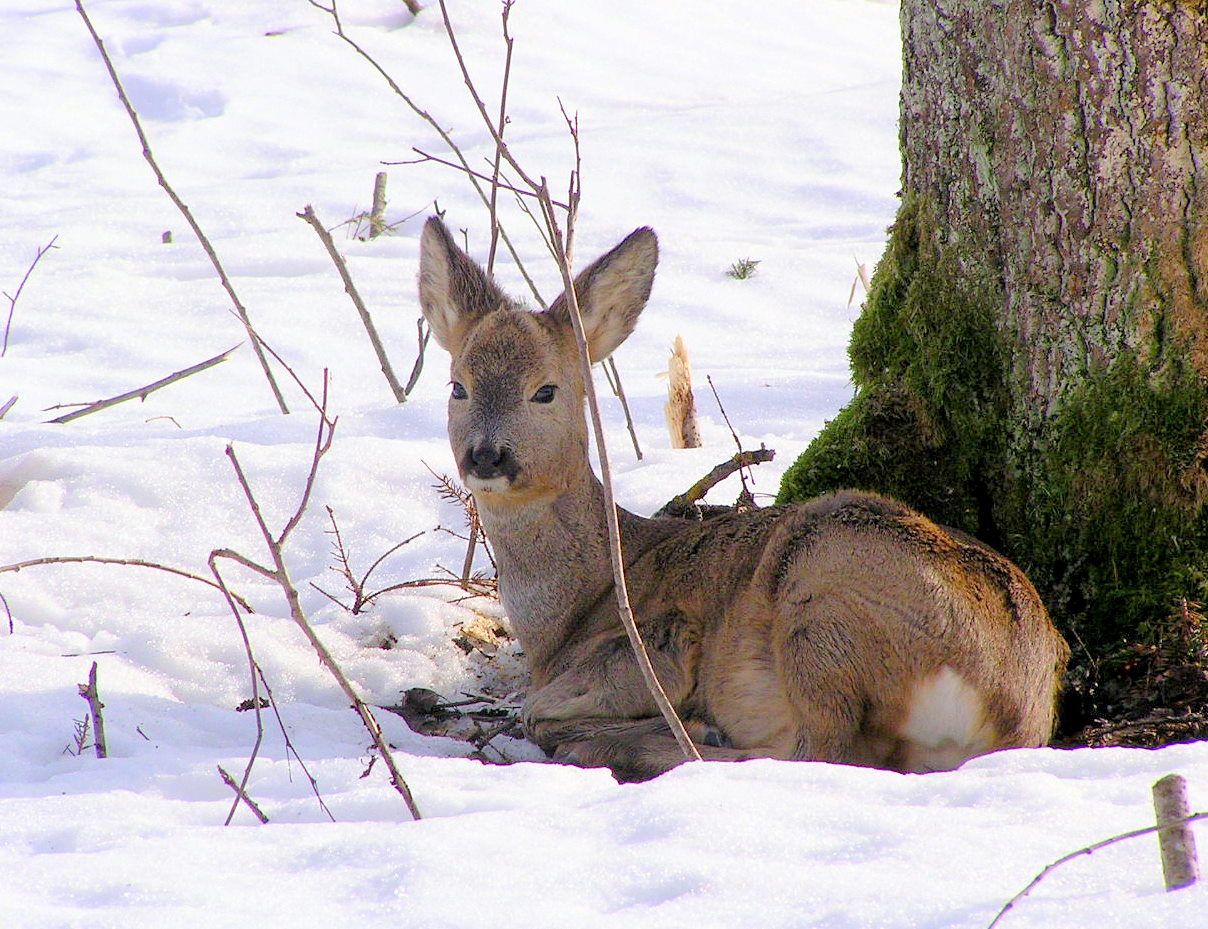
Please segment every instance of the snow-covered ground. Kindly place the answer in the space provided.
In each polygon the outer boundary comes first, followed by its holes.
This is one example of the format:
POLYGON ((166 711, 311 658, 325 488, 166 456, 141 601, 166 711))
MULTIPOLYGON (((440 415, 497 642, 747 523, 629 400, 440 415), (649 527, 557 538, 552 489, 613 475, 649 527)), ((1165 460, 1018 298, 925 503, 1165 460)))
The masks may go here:
MULTIPOLYGON (((231 796, 216 767, 241 773, 255 736, 246 656, 235 622, 215 590, 144 567, 72 564, 1 573, 0 680, 0 925, 7 927, 315 926, 406 927, 980 927, 1045 864, 1069 850, 1151 822, 1150 783, 1172 770, 1189 777, 1194 806, 1208 803, 1208 745, 1136 750, 1014 751, 976 760, 957 772, 919 777, 816 764, 688 765, 645 785, 617 786, 606 773, 529 762, 497 767, 466 758, 466 743, 414 735, 396 715, 378 712, 425 819, 414 824, 378 765, 365 777, 368 738, 267 581, 231 567, 230 584, 256 607, 247 630, 292 740, 336 822, 329 821, 271 719, 249 789, 271 821, 260 826, 245 809, 224 829, 231 796), (76 691, 96 661, 111 758, 71 752, 86 705, 76 691)), ((636 334, 617 355, 646 459, 635 461, 615 400, 605 408, 621 502, 648 513, 733 452, 733 442, 703 380, 710 374, 745 445, 776 448, 755 489, 771 495, 784 468, 850 395, 845 353, 856 264, 877 259, 896 203, 897 5, 869 0, 775 0, 743 6, 673 0, 596 4, 519 0, 510 15, 515 44, 507 138, 530 169, 562 185, 572 157, 557 99, 580 116, 584 197, 576 253, 585 262, 640 224, 658 229, 663 255, 654 295, 636 334), (662 415, 667 348, 682 333, 692 354, 706 448, 667 451, 662 415), (731 280, 724 270, 744 257, 761 262, 750 280, 731 280)), ((46 408, 121 394, 216 354, 245 339, 207 259, 150 172, 79 14, 63 0, 7 0, 0 9, 0 289, 12 296, 38 249, 53 240, 16 302, 0 374, 0 403, 20 397, 0 423, 0 565, 55 555, 145 559, 202 575, 214 548, 268 558, 224 450, 232 442, 271 526, 281 528, 302 492, 318 418, 279 368, 292 415, 281 416, 247 345, 222 364, 139 400, 56 426, 46 408)), ((388 706, 413 686, 451 697, 497 685, 451 639, 478 614, 443 587, 388 594, 355 616, 310 586, 341 594, 326 510, 331 507, 358 572, 404 538, 424 532, 377 568, 371 588, 461 568, 461 511, 434 492, 430 471, 454 472, 443 434, 447 360, 434 345, 412 400, 395 405, 349 299, 313 230, 293 215, 310 203, 329 227, 367 208, 379 163, 444 152, 439 141, 307 0, 93 0, 88 6, 168 178, 211 238, 258 330, 313 391, 327 369, 338 433, 286 555, 309 618, 368 701, 388 706)), ((369 242, 335 234, 402 377, 415 357, 417 233, 435 200, 481 259, 486 249, 486 214, 462 176, 437 165, 389 167, 390 235, 369 242)), ((1004 926, 1204 926, 1204 889, 1165 895, 1152 836, 1082 857, 1056 872, 1004 919, 1004 926)), ((483 166, 490 151, 432 4, 414 23, 397 0, 344 0, 344 28, 483 166)), ((498 1, 452 2, 463 50, 493 109, 502 62, 498 1)), ((509 203, 506 224, 547 300, 558 288, 537 234, 509 203)), ((502 737, 493 744, 510 758, 540 760, 532 747, 502 737)), ((497 275, 518 296, 525 288, 508 259, 497 275)))

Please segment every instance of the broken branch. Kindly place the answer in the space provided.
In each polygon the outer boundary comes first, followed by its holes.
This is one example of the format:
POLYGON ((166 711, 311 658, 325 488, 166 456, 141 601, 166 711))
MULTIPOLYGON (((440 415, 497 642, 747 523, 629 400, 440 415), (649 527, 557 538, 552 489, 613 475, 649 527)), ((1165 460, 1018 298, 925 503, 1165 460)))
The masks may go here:
POLYGON ((94 660, 90 670, 88 683, 78 685, 79 695, 87 701, 92 720, 92 725, 94 736, 94 747, 97 759, 103 759, 107 757, 107 748, 102 711, 105 705, 100 701, 97 685, 97 678, 98 664, 94 660))
POLYGON ((237 797, 237 801, 245 804, 263 825, 269 823, 269 818, 247 794, 244 786, 237 784, 231 776, 222 766, 218 764, 217 769, 224 783, 233 790, 237 797))

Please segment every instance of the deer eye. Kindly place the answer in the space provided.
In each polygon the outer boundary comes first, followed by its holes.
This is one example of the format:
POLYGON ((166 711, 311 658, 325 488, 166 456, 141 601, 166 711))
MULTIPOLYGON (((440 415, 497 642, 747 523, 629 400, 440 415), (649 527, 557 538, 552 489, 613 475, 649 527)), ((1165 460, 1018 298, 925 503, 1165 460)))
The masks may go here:
POLYGON ((460 400, 466 399, 468 395, 466 390, 460 382, 452 381, 451 384, 451 399, 460 400))
POLYGON ((554 398, 556 391, 556 386, 548 384, 539 388, 530 399, 534 402, 546 404, 550 403, 554 398))

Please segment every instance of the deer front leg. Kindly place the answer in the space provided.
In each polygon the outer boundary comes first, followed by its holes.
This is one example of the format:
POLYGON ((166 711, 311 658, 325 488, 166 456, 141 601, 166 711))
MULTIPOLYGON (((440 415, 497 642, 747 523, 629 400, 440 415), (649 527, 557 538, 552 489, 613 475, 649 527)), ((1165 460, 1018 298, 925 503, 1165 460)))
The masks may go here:
MULTIPOLYGON (((524 723, 531 733, 544 721, 567 721, 591 718, 616 719, 641 719, 658 716, 658 709, 641 673, 627 635, 610 631, 576 646, 570 654, 558 656, 556 662, 563 669, 545 684, 529 694, 522 712, 524 723)), ((680 646, 674 625, 665 621, 643 623, 642 633, 657 677, 673 705, 681 705, 694 690, 695 649, 685 649, 680 646)))
MULTIPOLYGON (((586 644, 567 660, 568 668, 528 696, 522 714, 528 736, 557 761, 588 767, 608 767, 620 781, 647 780, 681 763, 685 757, 661 716, 637 665, 628 637, 609 633, 586 644)), ((741 760, 749 755, 729 749, 726 737, 708 719, 686 707, 695 688, 695 649, 680 648, 674 625, 646 623, 642 631, 657 675, 671 702, 679 708, 689 734, 703 756, 717 760, 741 760)))
MULTIPOLYGON (((649 780, 685 762, 685 755, 662 717, 637 720, 584 719, 566 722, 549 721, 538 724, 536 732, 531 734, 539 743, 556 746, 551 751, 555 761, 582 767, 607 767, 621 783, 649 780)), ((718 730, 706 721, 689 718, 683 722, 703 759, 713 761, 738 761, 759 757, 760 753, 731 748, 722 744, 724 738, 718 730)))

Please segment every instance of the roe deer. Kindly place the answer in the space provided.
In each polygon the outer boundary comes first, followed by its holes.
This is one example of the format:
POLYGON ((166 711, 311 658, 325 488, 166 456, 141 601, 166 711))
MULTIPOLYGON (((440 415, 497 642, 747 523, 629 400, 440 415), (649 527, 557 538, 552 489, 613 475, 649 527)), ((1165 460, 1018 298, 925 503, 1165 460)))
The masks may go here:
MULTIPOLYGON (((901 503, 873 494, 844 490, 803 504, 726 515, 703 522, 643 518, 618 508, 632 607, 659 679, 705 759, 738 760, 760 757, 838 762, 917 772, 955 768, 972 756, 1003 748, 1045 745, 1052 732, 1056 694, 1069 652, 1032 585, 1014 564, 964 534, 946 531, 901 503)), ((522 713, 529 737, 560 761, 609 768, 622 781, 651 778, 684 760, 645 685, 617 612, 601 485, 589 464, 582 377, 565 294, 543 312, 528 311, 509 299, 457 245, 439 218, 431 218, 422 233, 419 287, 422 310, 437 340, 452 356, 448 425, 452 450, 496 555, 501 599, 531 669, 531 687, 522 713)), ((575 286, 593 362, 606 358, 632 331, 651 291, 658 253, 654 231, 642 227, 578 275, 575 286)))

